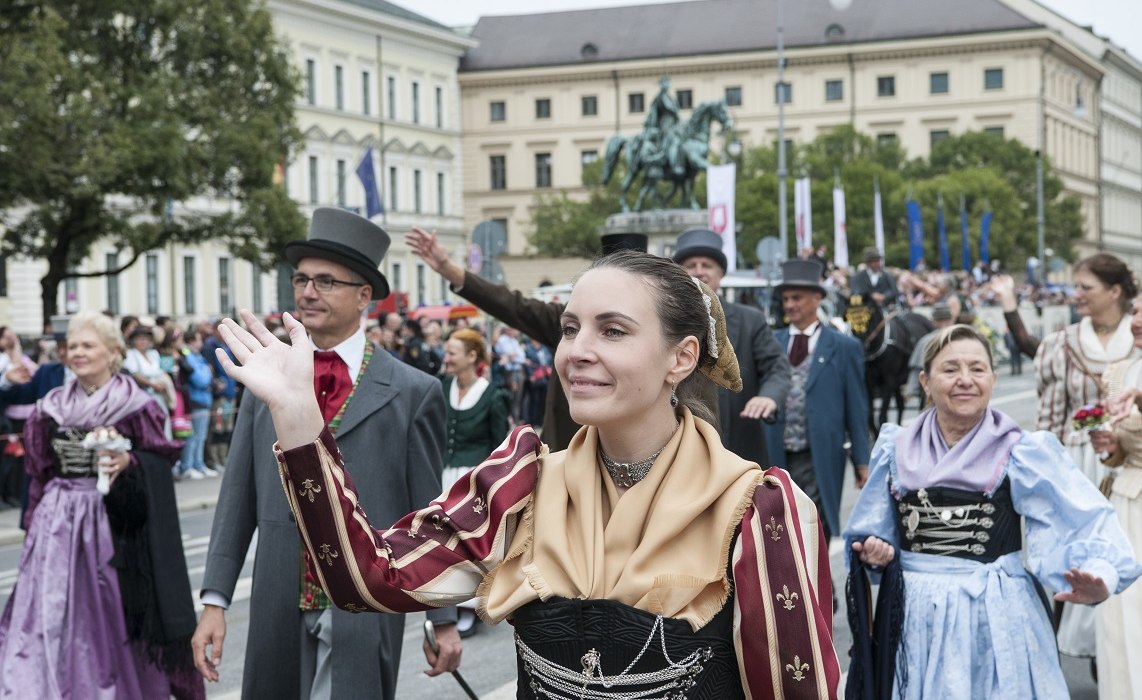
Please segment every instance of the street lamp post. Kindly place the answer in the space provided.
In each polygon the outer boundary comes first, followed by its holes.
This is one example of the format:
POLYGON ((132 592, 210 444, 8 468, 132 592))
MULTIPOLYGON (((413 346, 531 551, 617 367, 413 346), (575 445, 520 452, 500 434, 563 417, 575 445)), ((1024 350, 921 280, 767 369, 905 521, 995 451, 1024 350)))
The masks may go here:
POLYGON ((784 78, 785 61, 784 56, 784 0, 777 0, 777 64, 778 72, 777 91, 778 113, 778 186, 779 208, 779 237, 783 259, 788 256, 787 235, 787 217, 786 184, 787 173, 784 119, 784 108, 786 93, 784 78))

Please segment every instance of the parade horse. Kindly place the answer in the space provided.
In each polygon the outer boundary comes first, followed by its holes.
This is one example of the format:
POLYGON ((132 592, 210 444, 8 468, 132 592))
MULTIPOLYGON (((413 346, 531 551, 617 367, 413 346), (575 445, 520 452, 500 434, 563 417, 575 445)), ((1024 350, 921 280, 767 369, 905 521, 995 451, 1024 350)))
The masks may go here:
POLYGON ((708 161, 710 127, 713 122, 718 122, 724 131, 732 128, 732 119, 724 100, 712 100, 699 103, 688 121, 675 125, 667 132, 652 127, 632 137, 616 135, 609 140, 604 159, 603 183, 608 184, 624 152, 626 156, 627 172, 622 182, 621 204, 624 212, 632 211, 626 197, 636 177, 642 174, 642 181, 634 206, 634 211, 639 211, 648 195, 653 193, 655 206, 661 209, 681 188, 683 201, 692 209, 699 209, 693 186, 695 178, 710 165, 708 161), (672 186, 664 197, 657 184, 664 181, 672 186))
POLYGON ((855 338, 861 342, 865 359, 865 377, 869 406, 869 425, 873 436, 879 435, 880 427, 888 420, 889 400, 895 400, 897 411, 896 423, 902 422, 905 405, 902 389, 908 380, 910 355, 919 339, 936 328, 931 321, 922 315, 911 312, 894 312, 887 315, 879 305, 858 295, 849 297, 845 318, 855 338), (879 412, 874 411, 876 397, 881 399, 879 412))

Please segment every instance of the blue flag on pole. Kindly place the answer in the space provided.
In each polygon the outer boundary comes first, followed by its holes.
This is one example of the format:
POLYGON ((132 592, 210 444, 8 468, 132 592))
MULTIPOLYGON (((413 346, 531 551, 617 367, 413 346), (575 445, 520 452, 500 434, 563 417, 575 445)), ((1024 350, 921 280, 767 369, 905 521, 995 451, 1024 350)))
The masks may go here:
POLYGON ((980 259, 985 264, 990 264, 990 259, 989 250, 990 228, 993 214, 989 210, 982 215, 980 227, 980 259))
POLYGON ((355 171, 365 190, 366 215, 368 219, 384 212, 373 165, 373 157, 372 148, 368 147, 355 171))
POLYGON ((970 271, 972 267, 970 248, 969 226, 966 208, 961 201, 960 221, 961 227, 962 270, 970 271))
POLYGON ((924 256, 924 234, 922 226, 920 208, 917 201, 909 199, 906 204, 910 247, 909 251, 909 270, 915 270, 920 261, 924 256))
POLYGON ((937 224, 939 248, 940 265, 940 269, 945 272, 950 271, 950 255, 945 222, 944 211, 941 198, 937 211, 937 224))

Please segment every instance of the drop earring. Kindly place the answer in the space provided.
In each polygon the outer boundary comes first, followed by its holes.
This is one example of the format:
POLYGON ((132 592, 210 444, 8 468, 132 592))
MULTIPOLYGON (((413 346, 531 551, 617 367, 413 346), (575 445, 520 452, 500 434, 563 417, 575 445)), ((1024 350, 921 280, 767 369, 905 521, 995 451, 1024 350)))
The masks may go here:
POLYGON ((677 408, 679 401, 675 390, 676 384, 674 380, 672 380, 671 385, 671 392, 669 401, 672 408, 677 408))

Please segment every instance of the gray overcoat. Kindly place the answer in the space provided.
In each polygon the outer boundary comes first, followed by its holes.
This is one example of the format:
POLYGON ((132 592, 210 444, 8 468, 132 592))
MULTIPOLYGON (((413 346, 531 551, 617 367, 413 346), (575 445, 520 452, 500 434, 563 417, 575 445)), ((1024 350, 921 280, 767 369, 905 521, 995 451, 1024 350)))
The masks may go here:
MULTIPOLYGON (((232 597, 255 528, 258 533, 250 606, 249 634, 243 676, 242 698, 299 698, 300 621, 299 596, 300 539, 282 488, 272 448, 276 438, 269 411, 263 403, 247 393, 240 407, 214 519, 202 587, 232 597)), ((374 354, 343 417, 336 437, 368 518, 377 529, 384 529, 408 513, 424 506, 440 494, 443 457, 445 404, 439 380, 379 351, 374 354)), ((354 614, 334 609, 332 697, 394 699, 405 616, 370 613, 354 614)), ((455 608, 428 613, 435 622, 456 621, 455 608)))

